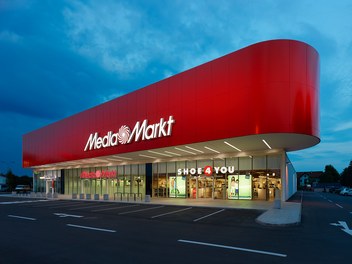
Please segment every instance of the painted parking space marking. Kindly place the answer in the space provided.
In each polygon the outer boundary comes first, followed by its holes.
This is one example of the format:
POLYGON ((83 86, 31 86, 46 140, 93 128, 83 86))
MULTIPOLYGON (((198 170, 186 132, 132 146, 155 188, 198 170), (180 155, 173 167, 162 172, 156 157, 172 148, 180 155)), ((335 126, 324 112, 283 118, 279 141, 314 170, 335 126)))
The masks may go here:
POLYGON ((344 208, 340 205, 336 203, 335 202, 336 207, 337 205, 338 207, 343 209, 344 208))
POLYGON ((91 210, 91 212, 98 212, 111 210, 115 210, 125 208, 136 207, 140 205, 131 205, 129 206, 121 206, 110 208, 105 208, 101 209, 91 210))
POLYGON ((26 220, 35 221, 38 219, 29 217, 22 216, 12 215, 8 215, 8 217, 21 219, 26 220))
POLYGON ((214 215, 222 212, 226 210, 224 209, 222 209, 218 211, 212 213, 199 218, 192 220, 195 222, 197 222, 198 221, 214 215))
POLYGON ((78 218, 82 218, 83 216, 78 215, 74 215, 62 213, 54 213, 54 215, 61 217, 69 217, 78 218))
POLYGON ((170 212, 161 214, 154 216, 150 217, 152 218, 156 218, 161 217, 167 215, 173 214, 184 211, 192 209, 192 207, 188 207, 190 208, 186 208, 170 212))
POLYGON ((332 200, 328 199, 329 202, 332 203, 332 200))
POLYGON ((287 255, 285 254, 278 253, 266 251, 252 249, 236 247, 223 245, 218 244, 208 243, 196 241, 187 240, 179 239, 178 242, 206 246, 221 248, 234 250, 248 252, 253 253, 262 254, 280 257, 287 257, 287 255))
POLYGON ((93 227, 85 226, 71 224, 67 224, 67 226, 77 228, 90 230, 97 231, 105 232, 114 233, 117 231, 115 230, 105 229, 93 227))
POLYGON ((14 201, 0 202, 0 205, 15 204, 31 203, 42 202, 48 201, 46 200, 22 200, 20 201, 14 201))
POLYGON ((157 209, 165 207, 166 206, 157 206, 159 207, 154 207, 142 209, 131 211, 123 212, 118 214, 121 215, 128 214, 137 212, 146 211, 150 210, 157 209))

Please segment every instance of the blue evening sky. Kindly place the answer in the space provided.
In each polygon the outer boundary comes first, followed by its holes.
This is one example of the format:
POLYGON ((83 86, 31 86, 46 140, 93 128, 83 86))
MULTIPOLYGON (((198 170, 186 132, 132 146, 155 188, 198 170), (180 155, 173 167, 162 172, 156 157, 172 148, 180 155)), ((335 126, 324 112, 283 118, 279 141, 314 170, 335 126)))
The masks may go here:
POLYGON ((315 47, 320 55, 321 143, 309 149, 288 153, 297 171, 324 170, 325 166, 331 164, 340 172, 347 166, 352 158, 352 1, 310 0, 231 0, 150 0, 146 1, 128 0, 0 0, 0 172, 6 172, 9 167, 17 174, 31 175, 31 171, 22 169, 22 135, 33 130, 137 89, 254 43, 270 39, 285 38, 303 41, 315 47))

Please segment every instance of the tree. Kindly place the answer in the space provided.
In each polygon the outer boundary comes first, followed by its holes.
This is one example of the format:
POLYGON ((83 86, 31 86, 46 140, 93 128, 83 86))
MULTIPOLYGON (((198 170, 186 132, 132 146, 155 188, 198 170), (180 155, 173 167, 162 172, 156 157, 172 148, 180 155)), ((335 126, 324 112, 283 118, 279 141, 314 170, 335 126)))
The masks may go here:
POLYGON ((320 182, 323 183, 334 183, 339 182, 340 178, 340 175, 335 168, 331 165, 326 165, 323 173, 320 177, 320 182))
POLYGON ((16 181, 16 176, 13 174, 11 169, 9 169, 5 175, 5 176, 7 179, 7 183, 9 187, 10 191, 14 190, 17 184, 16 181))
POLYGON ((343 172, 341 174, 341 183, 343 186, 347 186, 352 187, 352 161, 350 161, 349 166, 343 170, 343 172))

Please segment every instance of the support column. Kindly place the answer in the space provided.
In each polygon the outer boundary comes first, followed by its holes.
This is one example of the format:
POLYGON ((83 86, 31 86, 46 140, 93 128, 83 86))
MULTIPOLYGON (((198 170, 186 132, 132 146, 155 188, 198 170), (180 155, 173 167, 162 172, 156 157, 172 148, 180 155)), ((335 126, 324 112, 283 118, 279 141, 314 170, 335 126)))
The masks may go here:
POLYGON ((286 153, 283 151, 281 155, 281 165, 280 169, 281 177, 281 184, 282 188, 281 195, 281 199, 282 201, 286 201, 287 200, 288 184, 288 178, 287 164, 286 153))

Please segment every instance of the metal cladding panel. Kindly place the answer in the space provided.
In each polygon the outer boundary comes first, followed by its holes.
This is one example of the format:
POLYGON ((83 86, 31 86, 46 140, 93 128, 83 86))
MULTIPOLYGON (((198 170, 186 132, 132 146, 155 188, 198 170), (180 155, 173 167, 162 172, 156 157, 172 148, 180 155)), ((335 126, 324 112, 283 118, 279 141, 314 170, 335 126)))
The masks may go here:
POLYGON ((304 43, 291 40, 273 40, 255 44, 181 73, 146 87, 27 134, 23 138, 23 166, 28 167, 74 160, 187 144, 252 135, 275 133, 287 133, 308 135, 319 138, 319 57, 314 48, 304 43), (168 119, 171 114, 175 121, 170 136, 88 151, 83 151, 91 133, 99 132, 100 137, 111 131, 115 134, 122 125, 128 125, 132 130, 137 121, 148 120, 149 124, 159 123, 160 118, 168 119))

